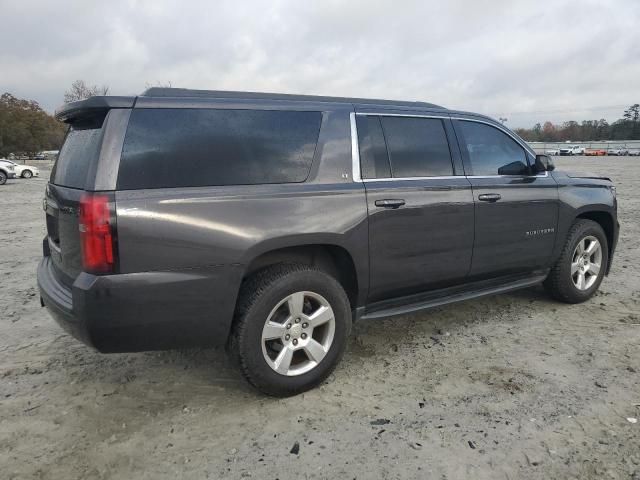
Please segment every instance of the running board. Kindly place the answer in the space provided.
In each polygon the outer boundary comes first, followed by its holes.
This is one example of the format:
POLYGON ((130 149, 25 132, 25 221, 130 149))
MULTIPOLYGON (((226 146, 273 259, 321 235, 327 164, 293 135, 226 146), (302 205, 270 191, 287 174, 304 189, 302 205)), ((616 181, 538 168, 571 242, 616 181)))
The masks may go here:
POLYGON ((369 320, 407 314, 448 304, 494 294, 498 294, 536 285, 545 280, 548 270, 530 275, 497 279, 424 293, 401 298, 377 302, 361 309, 356 314, 357 319, 369 320))

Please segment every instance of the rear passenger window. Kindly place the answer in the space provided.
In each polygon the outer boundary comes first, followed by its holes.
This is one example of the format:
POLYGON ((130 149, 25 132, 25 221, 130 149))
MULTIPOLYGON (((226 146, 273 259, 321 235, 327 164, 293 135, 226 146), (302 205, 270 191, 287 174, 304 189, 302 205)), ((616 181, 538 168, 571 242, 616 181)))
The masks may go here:
POLYGON ((528 166, 524 149, 513 139, 505 133, 494 127, 481 123, 469 121, 460 121, 470 165, 472 170, 471 174, 476 176, 515 175, 528 174, 528 166))
POLYGON ((403 117, 382 117, 381 119, 390 159, 393 178, 416 177, 447 176, 453 175, 453 169, 450 152, 444 127, 440 119, 403 117))
POLYGON ((133 109, 125 139, 116 188, 124 190, 176 187, 238 185, 303 182, 308 177, 320 129, 321 112, 197 109, 133 109))
POLYGON ((361 175, 363 179, 382 178, 389 178, 391 174, 388 156, 379 117, 375 116, 357 116, 357 129, 359 141, 359 145, 361 168, 361 175))
POLYGON ((61 186, 79 189, 84 189, 88 173, 93 163, 97 161, 99 156, 102 139, 102 118, 96 124, 79 126, 72 126, 68 132, 51 174, 51 182, 61 186))

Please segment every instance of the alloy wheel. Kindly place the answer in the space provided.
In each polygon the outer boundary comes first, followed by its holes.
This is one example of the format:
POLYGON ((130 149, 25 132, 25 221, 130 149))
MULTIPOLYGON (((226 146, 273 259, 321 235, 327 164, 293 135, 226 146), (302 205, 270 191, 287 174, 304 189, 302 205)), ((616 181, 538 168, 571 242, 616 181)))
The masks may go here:
POLYGON ((602 247, 598 239, 593 236, 587 236, 579 241, 575 248, 572 258, 571 267, 571 275, 574 285, 577 289, 582 291, 587 290, 593 286, 597 279, 602 265, 602 247))
POLYGON ((334 312, 329 303, 324 297, 316 293, 308 291, 301 291, 291 294, 283 299, 273 308, 268 317, 263 328, 261 340, 263 356, 268 365, 277 373, 287 376, 297 376, 308 372, 317 366, 329 351, 333 342, 336 324, 334 312))

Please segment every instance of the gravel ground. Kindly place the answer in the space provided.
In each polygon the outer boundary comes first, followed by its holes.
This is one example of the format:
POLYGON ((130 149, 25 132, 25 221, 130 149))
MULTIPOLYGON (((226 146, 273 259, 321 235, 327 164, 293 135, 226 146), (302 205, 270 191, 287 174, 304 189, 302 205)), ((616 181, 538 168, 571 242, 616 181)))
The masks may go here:
POLYGON ((640 158, 557 158, 558 167, 608 174, 617 182, 620 205, 621 238, 612 271, 597 296, 585 304, 569 306, 551 301, 540 288, 448 306, 420 314, 357 325, 343 362, 325 385, 298 397, 280 400, 263 397, 248 387, 219 349, 108 355, 97 354, 65 334, 39 305, 34 276, 45 230, 41 207, 45 178, 11 181, 0 189, 0 464, 3 478, 52 478, 61 479, 146 478, 445 478, 449 479, 584 478, 640 479, 640 158))

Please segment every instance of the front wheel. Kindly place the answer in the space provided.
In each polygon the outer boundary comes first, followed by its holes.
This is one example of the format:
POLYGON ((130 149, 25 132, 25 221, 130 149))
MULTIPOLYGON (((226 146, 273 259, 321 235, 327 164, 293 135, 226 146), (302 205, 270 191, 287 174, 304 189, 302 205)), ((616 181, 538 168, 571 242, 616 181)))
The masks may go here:
POLYGON ((23 178, 28 179, 32 177, 33 175, 33 173, 29 170, 24 170, 21 175, 22 177, 23 178))
POLYGON ((325 380, 338 363, 344 352, 351 326, 351 309, 347 295, 338 281, 326 273, 309 266, 282 264, 259 272, 250 278, 243 286, 238 303, 231 346, 239 361, 242 372, 251 384, 264 393, 275 396, 290 396, 309 390, 325 380))
POLYGON ((544 283, 547 290, 555 299, 568 303, 578 303, 586 301, 594 295, 598 288, 607 269, 608 263, 608 245, 606 236, 601 226, 596 222, 585 219, 579 219, 571 227, 563 250, 544 283))

